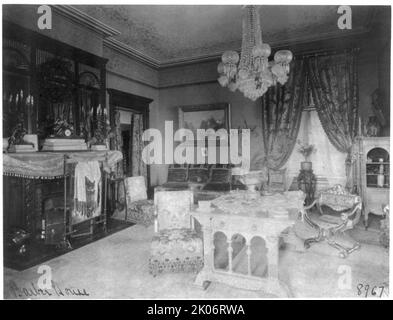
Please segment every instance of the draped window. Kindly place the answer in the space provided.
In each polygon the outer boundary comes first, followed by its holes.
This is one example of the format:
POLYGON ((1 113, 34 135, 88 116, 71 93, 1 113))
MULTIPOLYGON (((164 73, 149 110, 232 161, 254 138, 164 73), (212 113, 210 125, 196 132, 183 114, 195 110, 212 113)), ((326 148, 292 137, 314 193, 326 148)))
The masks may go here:
POLYGON ((338 151, 348 154, 345 163, 347 183, 347 187, 352 189, 354 183, 352 171, 353 162, 352 149, 355 137, 358 131, 358 87, 357 64, 357 55, 352 52, 332 56, 308 58, 307 63, 310 88, 322 126, 329 140, 338 151))
MULTIPOLYGON (((354 185, 353 164, 354 159, 352 150, 355 138, 358 132, 358 90, 357 57, 356 52, 346 52, 341 54, 326 56, 319 56, 307 58, 293 62, 288 82, 283 86, 279 84, 270 88, 262 98, 262 128, 265 153, 266 167, 276 169, 282 167, 288 160, 295 146, 301 120, 302 109, 309 103, 307 97, 311 93, 322 127, 330 143, 339 151, 347 155, 344 166, 348 189, 352 189, 354 185)), ((323 152, 324 146, 317 146, 317 152, 323 152)))

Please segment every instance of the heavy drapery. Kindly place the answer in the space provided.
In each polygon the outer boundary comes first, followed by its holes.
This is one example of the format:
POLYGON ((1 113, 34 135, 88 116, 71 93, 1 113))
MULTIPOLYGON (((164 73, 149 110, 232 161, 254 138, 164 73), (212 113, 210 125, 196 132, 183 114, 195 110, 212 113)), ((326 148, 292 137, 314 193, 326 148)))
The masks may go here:
MULTIPOLYGON (((122 151, 123 141, 121 131, 120 115, 120 111, 119 110, 115 110, 114 117, 114 130, 112 135, 111 136, 111 149, 113 150, 122 151)), ((124 157, 122 162, 117 164, 117 167, 115 173, 115 178, 122 178, 124 175, 124 165, 125 159, 124 157)))
POLYGON ((130 147, 129 149, 130 153, 129 157, 130 161, 130 170, 131 176, 144 176, 147 180, 147 174, 146 165, 142 159, 142 152, 145 145, 142 139, 144 128, 144 123, 143 115, 138 113, 133 113, 131 119, 131 132, 130 147))
POLYGON ((331 143, 340 151, 347 154, 346 167, 347 187, 352 189, 354 183, 353 179, 352 168, 353 163, 352 148, 355 137, 358 131, 358 86, 357 63, 357 55, 353 52, 345 53, 331 56, 313 57, 307 60, 309 83, 316 108, 323 128, 331 143))
POLYGON ((300 123, 306 88, 306 70, 304 60, 302 60, 292 62, 289 78, 285 85, 278 84, 269 88, 262 98, 262 129, 265 152, 266 160, 266 166, 271 169, 277 169, 283 166, 290 156, 295 145, 300 123))

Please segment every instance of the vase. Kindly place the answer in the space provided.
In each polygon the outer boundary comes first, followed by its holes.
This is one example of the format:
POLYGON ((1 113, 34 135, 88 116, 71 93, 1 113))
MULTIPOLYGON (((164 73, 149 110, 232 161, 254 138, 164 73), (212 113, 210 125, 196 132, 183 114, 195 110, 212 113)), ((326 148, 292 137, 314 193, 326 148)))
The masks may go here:
POLYGON ((255 171, 250 171, 245 174, 241 176, 239 176, 239 180, 245 185, 246 185, 248 191, 255 192, 259 192, 259 189, 260 191, 263 180, 263 174, 262 170, 257 170, 255 171))
POLYGON ((301 163, 301 170, 310 171, 312 170, 312 162, 308 161, 304 161, 302 162, 301 163))

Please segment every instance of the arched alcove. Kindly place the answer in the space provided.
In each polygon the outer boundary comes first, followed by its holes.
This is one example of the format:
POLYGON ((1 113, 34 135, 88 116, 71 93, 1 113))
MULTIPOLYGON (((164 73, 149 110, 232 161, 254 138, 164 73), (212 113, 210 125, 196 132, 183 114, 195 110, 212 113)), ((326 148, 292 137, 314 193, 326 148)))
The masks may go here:
POLYGON ((87 72, 82 72, 79 76, 79 84, 89 87, 99 89, 100 87, 99 79, 98 78, 94 73, 86 71, 87 72))
POLYGON ((237 273, 246 274, 248 273, 247 251, 246 240, 244 236, 239 233, 235 234, 231 237, 232 253, 232 271, 237 273))
POLYGON ((375 188, 389 188, 390 182, 390 164, 389 166, 390 157, 389 152, 383 148, 377 147, 372 149, 367 153, 366 160, 366 179, 367 187, 375 188))
POLYGON ((219 231, 214 233, 213 241, 214 245, 214 267, 215 269, 228 270, 228 265, 229 261, 228 256, 228 248, 227 237, 223 232, 219 231))
POLYGON ((266 246, 265 240, 259 236, 255 236, 251 239, 250 244, 251 253, 250 260, 250 265, 251 275, 261 277, 266 277, 268 269, 268 261, 267 254, 268 250, 266 246))

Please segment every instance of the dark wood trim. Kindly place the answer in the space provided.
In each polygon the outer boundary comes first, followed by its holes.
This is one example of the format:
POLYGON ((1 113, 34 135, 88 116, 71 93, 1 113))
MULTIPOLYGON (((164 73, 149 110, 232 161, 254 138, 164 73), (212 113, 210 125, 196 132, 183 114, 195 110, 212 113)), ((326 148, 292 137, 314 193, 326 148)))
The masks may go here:
POLYGON ((98 56, 49 37, 43 35, 38 32, 24 28, 18 25, 8 21, 3 21, 3 39, 5 38, 14 40, 30 47, 31 49, 29 71, 25 75, 30 76, 31 84, 31 91, 33 94, 35 103, 34 106, 33 122, 31 130, 37 133, 37 122, 42 121, 42 115, 39 115, 38 106, 40 106, 37 79, 37 63, 36 58, 38 49, 44 51, 51 53, 55 56, 71 60, 74 64, 74 68, 73 72, 75 73, 73 99, 74 126, 77 134, 80 135, 80 121, 85 120, 80 118, 80 109, 79 92, 80 90, 79 79, 80 64, 86 65, 99 70, 100 76, 100 91, 100 103, 103 108, 106 108, 106 66, 108 59, 98 56))
POLYGON ((153 100, 154 99, 151 99, 125 92, 114 89, 107 89, 108 92, 110 96, 110 105, 120 106, 120 107, 133 109, 138 111, 142 113, 147 111, 145 110, 148 109, 149 105, 153 100))
POLYGON ((33 45, 38 48, 40 48, 57 56, 65 57, 74 60, 92 67, 99 68, 109 60, 98 56, 49 37, 43 35, 35 31, 30 30, 8 21, 3 21, 3 38, 9 38, 24 43, 33 47, 33 45))
MULTIPOLYGON (((30 61, 31 82, 30 86, 34 101, 36 102, 37 106, 39 102, 39 98, 37 82, 36 61, 36 54, 37 52, 35 43, 32 43, 30 57, 31 63, 30 61)), ((37 132, 38 126, 38 109, 37 107, 33 107, 32 114, 32 129, 31 127, 32 133, 33 133, 37 132)))
POLYGON ((75 119, 75 123, 78 124, 74 128, 77 135, 81 134, 80 133, 80 110, 81 106, 79 104, 79 86, 78 88, 79 80, 79 63, 74 63, 74 70, 75 76, 74 80, 75 92, 73 96, 73 100, 74 106, 73 111, 75 119))

